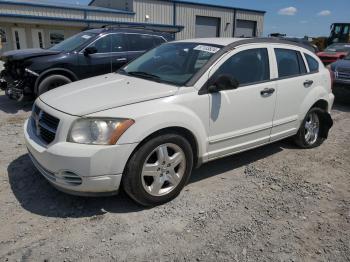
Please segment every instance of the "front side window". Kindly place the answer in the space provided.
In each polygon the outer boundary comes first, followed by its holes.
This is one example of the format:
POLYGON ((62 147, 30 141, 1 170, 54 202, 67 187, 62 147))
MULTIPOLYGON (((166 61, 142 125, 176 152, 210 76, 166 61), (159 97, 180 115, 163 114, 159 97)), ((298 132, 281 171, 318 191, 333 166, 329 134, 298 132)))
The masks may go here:
POLYGON ((308 64, 310 72, 318 72, 319 70, 319 65, 318 61, 311 56, 307 54, 304 54, 308 64))
POLYGON ((99 39, 91 45, 89 46, 94 47, 97 49, 97 53, 105 53, 116 52, 120 52, 125 50, 124 46, 123 35, 121 34, 111 34, 104 36, 99 39))
POLYGON ((195 73, 199 71, 208 61, 214 54, 220 50, 222 46, 206 44, 191 43, 187 43, 170 43, 164 44, 153 49, 136 59, 119 71, 119 73, 125 74, 160 82, 165 82, 177 85, 183 85, 193 77, 195 73))
POLYGON ((270 79, 269 60, 268 56, 268 52, 266 48, 260 48, 258 49, 251 49, 239 52, 231 57, 223 63, 220 67, 214 74, 214 78, 223 75, 229 75, 233 78, 237 80, 240 86, 265 81, 270 79))
POLYGON ((294 50, 286 49, 275 49, 276 58, 277 60, 278 70, 278 74, 280 78, 284 77, 288 77, 295 76, 306 73, 306 68, 301 56, 300 52, 294 50))

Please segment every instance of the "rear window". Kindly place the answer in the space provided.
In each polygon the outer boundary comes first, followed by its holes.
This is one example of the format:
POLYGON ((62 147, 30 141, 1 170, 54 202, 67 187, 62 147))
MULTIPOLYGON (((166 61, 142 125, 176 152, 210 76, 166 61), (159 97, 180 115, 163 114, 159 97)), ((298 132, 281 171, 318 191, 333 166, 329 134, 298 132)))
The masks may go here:
POLYGON ((149 50, 165 42, 164 39, 158 36, 147 35, 137 34, 127 34, 127 37, 129 41, 129 50, 132 51, 142 51, 149 50))
POLYGON ((302 58, 300 52, 294 50, 286 49, 275 49, 275 51, 278 67, 278 73, 280 78, 287 77, 297 76, 306 73, 306 67, 302 58))
POLYGON ((304 53, 306 59, 311 73, 320 71, 319 70, 319 65, 318 61, 311 56, 307 54, 304 53))

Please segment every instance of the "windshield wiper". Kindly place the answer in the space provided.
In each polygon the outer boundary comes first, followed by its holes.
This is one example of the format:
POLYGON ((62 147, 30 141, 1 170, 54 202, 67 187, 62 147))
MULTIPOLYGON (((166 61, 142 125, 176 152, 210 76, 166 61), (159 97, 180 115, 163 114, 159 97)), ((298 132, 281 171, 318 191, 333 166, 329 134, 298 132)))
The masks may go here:
POLYGON ((159 76, 151 74, 146 72, 140 71, 131 71, 126 73, 133 76, 136 76, 149 79, 158 80, 158 81, 162 79, 159 76))

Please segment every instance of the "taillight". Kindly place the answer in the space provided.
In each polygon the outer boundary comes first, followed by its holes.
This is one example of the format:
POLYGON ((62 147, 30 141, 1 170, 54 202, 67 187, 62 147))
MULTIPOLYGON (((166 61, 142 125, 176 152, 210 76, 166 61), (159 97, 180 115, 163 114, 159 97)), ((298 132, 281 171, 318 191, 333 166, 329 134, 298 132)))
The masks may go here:
POLYGON ((329 67, 328 69, 330 74, 331 80, 331 88, 333 88, 335 78, 335 74, 329 67))

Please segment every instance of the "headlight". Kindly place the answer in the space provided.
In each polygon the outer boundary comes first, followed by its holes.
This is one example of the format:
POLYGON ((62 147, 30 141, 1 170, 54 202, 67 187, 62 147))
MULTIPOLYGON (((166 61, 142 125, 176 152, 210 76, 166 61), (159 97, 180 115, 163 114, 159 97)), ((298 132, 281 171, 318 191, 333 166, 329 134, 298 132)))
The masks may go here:
POLYGON ((70 133, 68 137, 68 141, 71 142, 83 144, 110 145, 114 145, 118 140, 123 133, 133 124, 134 124, 134 120, 130 119, 103 119, 95 118, 97 119, 89 118, 83 118, 75 121, 72 126, 70 133))

